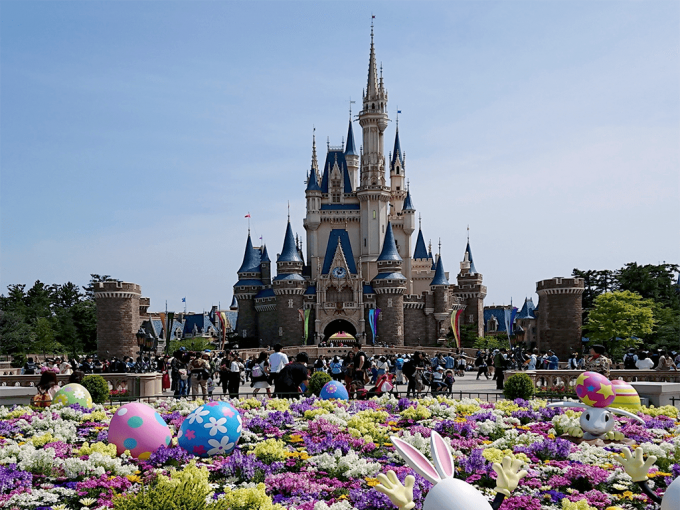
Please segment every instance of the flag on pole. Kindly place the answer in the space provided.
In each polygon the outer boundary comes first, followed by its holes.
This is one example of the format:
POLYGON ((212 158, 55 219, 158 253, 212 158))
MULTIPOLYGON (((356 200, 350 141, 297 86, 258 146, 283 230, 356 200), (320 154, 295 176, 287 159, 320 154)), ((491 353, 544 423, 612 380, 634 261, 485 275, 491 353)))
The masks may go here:
POLYGON ((398 110, 397 113, 402 113, 402 111, 400 110, 398 110))
POLYGON ((181 301, 184 303, 186 303, 186 297, 183 297, 181 301))
POLYGON ((249 213, 245 215, 245 218, 250 218, 251 216, 249 213))

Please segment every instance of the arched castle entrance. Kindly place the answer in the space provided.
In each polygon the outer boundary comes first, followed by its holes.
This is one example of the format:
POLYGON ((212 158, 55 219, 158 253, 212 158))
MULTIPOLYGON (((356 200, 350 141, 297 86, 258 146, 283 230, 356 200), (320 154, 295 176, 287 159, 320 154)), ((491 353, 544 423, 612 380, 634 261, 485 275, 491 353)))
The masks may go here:
POLYGON ((324 330, 324 340, 327 341, 333 335, 340 332, 344 332, 350 334, 356 338, 357 332, 356 327, 350 322, 346 320, 342 319, 336 319, 327 324, 324 330))

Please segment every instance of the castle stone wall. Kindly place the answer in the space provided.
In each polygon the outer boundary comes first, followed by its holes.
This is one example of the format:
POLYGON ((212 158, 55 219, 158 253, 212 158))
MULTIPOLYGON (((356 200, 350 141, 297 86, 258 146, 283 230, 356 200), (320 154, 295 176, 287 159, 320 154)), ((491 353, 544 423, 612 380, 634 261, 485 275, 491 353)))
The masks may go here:
POLYGON ((404 325, 403 302, 403 295, 399 293, 386 293, 377 295, 377 307, 381 310, 378 322, 378 342, 385 342, 390 345, 404 346, 404 325))
POLYGON ((277 304, 276 308, 277 326, 276 336, 277 342, 285 346, 292 345, 301 345, 303 341, 304 328, 304 324, 300 317, 298 310, 303 309, 303 296, 301 292, 298 294, 279 294, 276 298, 277 304))
POLYGON ((140 323, 140 308, 141 288, 137 284, 125 282, 99 282, 94 284, 94 295, 97 306, 97 353, 101 358, 131 356, 135 358, 138 351, 136 336, 140 323))
POLYGON ((554 278, 537 282, 537 294, 539 295, 538 332, 537 342, 539 350, 553 350, 561 361, 566 361, 571 353, 575 351, 580 351, 582 334, 581 328, 582 322, 582 296, 584 289, 584 281, 580 278, 554 278))

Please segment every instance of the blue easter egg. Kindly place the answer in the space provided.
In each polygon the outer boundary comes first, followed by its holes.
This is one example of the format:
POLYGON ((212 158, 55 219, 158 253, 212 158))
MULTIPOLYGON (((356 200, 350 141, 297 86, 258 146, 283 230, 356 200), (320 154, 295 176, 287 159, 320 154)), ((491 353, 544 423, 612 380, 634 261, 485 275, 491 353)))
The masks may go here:
POLYGON ((230 454, 235 447, 241 435, 242 429, 242 420, 238 411, 228 402, 217 402, 213 401, 199 407, 189 414, 183 422, 178 435, 178 443, 185 451, 200 457, 205 457, 230 454))
POLYGON ((349 400, 349 396, 347 391, 344 385, 338 381, 333 380, 325 384, 320 393, 320 398, 324 400, 335 399, 345 400, 349 400))

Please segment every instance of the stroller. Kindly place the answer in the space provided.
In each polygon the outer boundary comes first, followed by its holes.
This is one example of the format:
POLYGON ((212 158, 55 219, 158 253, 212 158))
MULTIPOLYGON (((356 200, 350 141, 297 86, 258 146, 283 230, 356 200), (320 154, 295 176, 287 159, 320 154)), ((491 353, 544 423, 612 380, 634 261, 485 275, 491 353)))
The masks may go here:
POLYGON ((352 386, 353 391, 356 393, 356 399, 361 400, 365 400, 375 397, 382 396, 383 393, 390 393, 394 388, 393 379, 395 375, 390 373, 386 373, 379 377, 376 382, 375 386, 368 390, 366 390, 362 381, 353 381, 352 386))

